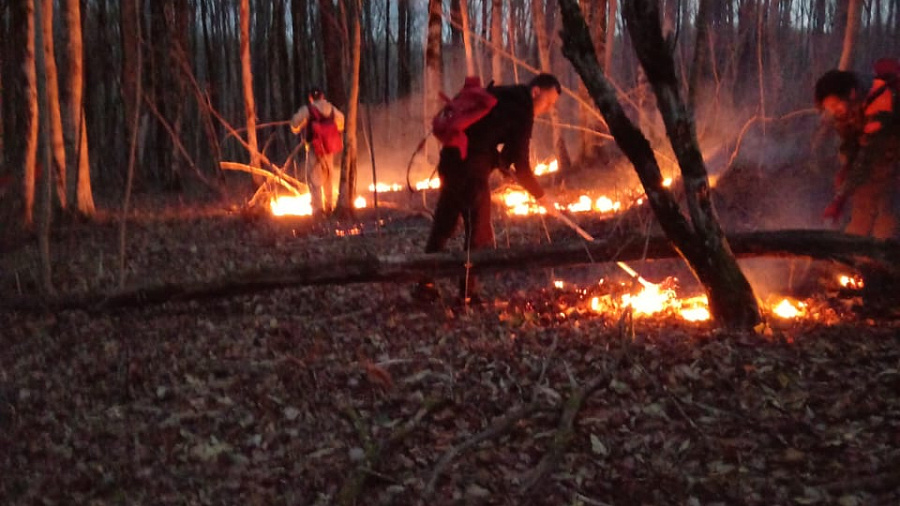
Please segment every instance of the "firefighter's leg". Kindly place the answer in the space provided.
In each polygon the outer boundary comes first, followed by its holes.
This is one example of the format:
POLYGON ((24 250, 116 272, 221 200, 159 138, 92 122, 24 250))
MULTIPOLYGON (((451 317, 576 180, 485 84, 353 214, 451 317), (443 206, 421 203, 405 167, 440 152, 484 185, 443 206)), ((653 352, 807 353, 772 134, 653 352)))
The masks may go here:
POLYGON ((334 209, 334 190, 332 180, 334 158, 333 154, 322 155, 322 186, 324 194, 324 209, 326 214, 330 214, 334 209))
POLYGON ((313 158, 312 162, 312 166, 309 173, 309 183, 311 198, 311 205, 314 214, 323 214, 325 209, 324 206, 322 162, 319 158, 313 158))

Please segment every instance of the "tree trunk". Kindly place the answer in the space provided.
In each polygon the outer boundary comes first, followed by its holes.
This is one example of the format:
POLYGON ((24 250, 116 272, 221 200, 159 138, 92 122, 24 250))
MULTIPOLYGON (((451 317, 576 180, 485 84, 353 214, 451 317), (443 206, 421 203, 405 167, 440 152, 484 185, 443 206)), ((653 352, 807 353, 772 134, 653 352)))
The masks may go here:
POLYGON ((336 13, 333 0, 319 0, 324 55, 327 96, 330 102, 342 109, 346 107, 347 101, 346 88, 344 80, 345 66, 343 60, 343 39, 344 29, 336 13))
MULTIPOLYGON (((58 97, 56 101, 56 118, 53 118, 51 103, 53 99, 49 84, 51 83, 50 70, 51 66, 56 67, 53 61, 52 40, 48 44, 46 37, 52 37, 52 23, 53 7, 52 0, 44 0, 43 5, 34 10, 35 16, 35 25, 44 29, 35 31, 36 46, 43 46, 44 52, 38 52, 36 64, 39 108, 43 117, 39 124, 43 139, 42 161, 45 167, 51 167, 53 163, 51 149, 55 143, 54 135, 51 131, 52 119, 59 119, 58 97)), ((53 211, 52 183, 55 173, 51 170, 46 170, 43 177, 41 207, 41 219, 38 232, 39 253, 41 269, 41 288, 45 295, 52 295, 55 291, 52 281, 52 264, 50 248, 50 231, 53 211)))
MULTIPOLYGON (((253 89, 253 80, 251 68, 250 41, 250 19, 249 0, 241 0, 240 9, 240 54, 242 70, 242 77, 247 133, 250 155, 250 166, 255 167, 260 167, 260 160, 257 142, 256 119, 256 110, 253 89)), ((254 176, 254 182, 257 186, 263 182, 258 178, 254 176)))
MULTIPOLYGON (((424 118, 428 121, 439 111, 442 105, 438 94, 443 90, 442 21, 442 0, 429 0, 427 42, 426 40, 424 103, 424 118)), ((430 128, 430 123, 424 126, 426 130, 430 128)))
POLYGON ((45 86, 47 95, 46 97, 48 109, 43 119, 48 122, 50 131, 52 151, 55 169, 55 177, 57 196, 61 209, 67 209, 67 179, 65 145, 63 135, 62 118, 59 97, 58 73, 55 58, 53 35, 53 0, 42 0, 42 10, 41 14, 44 67, 46 78, 45 86))
POLYGON ((838 67, 841 70, 850 70, 852 67, 853 55, 856 43, 857 34, 859 29, 862 0, 849 0, 847 7, 847 16, 846 27, 843 36, 843 43, 840 61, 838 67))
POLYGON ((623 13, 639 59, 654 89, 672 147, 680 164, 687 198, 690 222, 685 219, 672 193, 663 186, 660 170, 647 139, 631 122, 616 99, 614 90, 600 70, 586 23, 575 0, 559 0, 564 19, 563 52, 576 68, 606 120, 617 143, 635 167, 656 216, 666 234, 705 288, 709 296, 711 313, 720 325, 729 328, 750 329, 761 321, 760 311, 753 291, 740 269, 719 224, 712 204, 707 174, 696 140, 692 116, 681 100, 672 57, 662 36, 658 6, 648 0, 639 0, 626 4, 623 13))
POLYGON ((69 71, 70 111, 71 123, 75 144, 77 169, 76 192, 76 204, 78 213, 87 218, 91 218, 95 212, 91 183, 90 166, 88 148, 88 138, 84 113, 83 88, 83 45, 82 38, 80 0, 66 0, 66 11, 67 27, 69 38, 69 71))
POLYGON ((409 0, 398 0, 398 13, 397 56, 397 88, 398 98, 402 98, 408 96, 412 88, 412 72, 410 66, 410 37, 411 25, 409 0))
POLYGON ((461 0, 459 5, 460 11, 460 17, 462 25, 462 37, 464 48, 466 63, 466 68, 467 76, 476 76, 476 69, 474 57, 470 30, 469 25, 469 21, 468 0, 461 0))
POLYGON ((24 128, 25 138, 25 151, 23 159, 24 169, 23 167, 24 217, 26 226, 31 227, 34 223, 34 210, 35 188, 38 141, 39 135, 39 121, 38 88, 36 72, 36 47, 35 40, 38 36, 35 21, 36 12, 35 5, 35 0, 25 0, 25 32, 28 38, 24 41, 25 51, 23 65, 26 83, 27 111, 24 128))
MULTIPOLYGON (((552 67, 543 6, 541 5, 543 1, 533 0, 532 7, 532 13, 540 63, 540 68, 542 72, 552 72, 552 67)), ((553 145, 556 154, 560 174, 564 177, 572 172, 572 164, 559 124, 559 116, 557 108, 553 108, 550 113, 553 145)))
POLYGON ((606 21, 606 42, 604 46, 605 51, 603 68, 607 75, 611 75, 613 68, 612 62, 613 58, 615 43, 616 24, 617 20, 617 10, 618 0, 608 0, 608 13, 606 21))
POLYGON ((350 81, 350 94, 346 109, 345 128, 344 135, 345 145, 341 164, 340 183, 340 190, 336 210, 339 216, 353 216, 353 206, 356 195, 357 165, 357 133, 359 98, 359 90, 361 55, 361 7, 360 0, 348 0, 348 17, 350 33, 351 65, 349 69, 350 81))
MULTIPOLYGON (((121 88, 125 135, 126 143, 138 133, 131 130, 138 125, 131 120, 135 114, 134 108, 138 101, 138 88, 137 77, 141 72, 138 67, 139 63, 137 58, 140 42, 137 37, 138 29, 138 21, 140 17, 137 7, 137 0, 122 0, 120 7, 120 19, 121 45, 122 57, 121 88)), ((135 160, 136 172, 139 172, 141 158, 139 157, 135 160)), ((127 143, 123 148, 123 153, 128 147, 127 143)), ((142 150, 138 149, 138 154, 142 150)))
MULTIPOLYGON (((510 271, 533 271, 537 269, 596 265, 601 263, 676 258, 681 254, 667 237, 648 237, 634 235, 590 242, 559 242, 547 245, 459 252, 380 256, 363 254, 310 264, 289 266, 277 265, 250 271, 226 273, 221 278, 209 281, 189 281, 137 287, 110 294, 106 293, 83 294, 51 300, 28 298, 10 301, 4 306, 8 309, 33 311, 79 309, 92 310, 113 310, 124 307, 234 296, 290 287, 369 283, 408 283, 424 278, 457 278, 468 261, 482 273, 510 271)), ((733 235, 730 239, 736 254, 743 258, 782 258, 805 257, 836 262, 856 270, 880 270, 900 280, 900 247, 898 243, 828 231, 784 230, 773 232, 759 232, 733 235)))
POLYGON ((502 26, 503 0, 492 0, 491 19, 491 42, 493 46, 492 55, 492 80, 497 84, 503 83, 502 60, 503 41, 502 26))

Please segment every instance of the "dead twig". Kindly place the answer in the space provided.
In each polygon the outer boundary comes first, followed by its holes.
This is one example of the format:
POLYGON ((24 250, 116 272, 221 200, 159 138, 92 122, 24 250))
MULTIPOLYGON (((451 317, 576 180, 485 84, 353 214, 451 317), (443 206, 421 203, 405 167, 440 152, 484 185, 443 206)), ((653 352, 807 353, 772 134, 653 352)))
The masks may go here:
POLYGON ((447 450, 435 466, 423 492, 423 497, 427 498, 432 496, 437 481, 446 468, 458 455, 482 442, 493 439, 507 432, 514 424, 538 410, 540 406, 536 401, 519 406, 509 411, 484 430, 476 434, 458 445, 447 450))
POLYGON ((378 443, 373 442, 365 425, 358 412, 351 407, 347 407, 342 411, 349 418, 357 433, 363 446, 364 454, 363 458, 344 483, 337 495, 337 505, 348 505, 357 504, 369 476, 377 476, 391 481, 389 477, 375 471, 378 465, 384 456, 390 453, 390 449, 411 434, 420 424, 425 417, 447 404, 448 400, 426 400, 415 414, 394 431, 385 439, 378 443))

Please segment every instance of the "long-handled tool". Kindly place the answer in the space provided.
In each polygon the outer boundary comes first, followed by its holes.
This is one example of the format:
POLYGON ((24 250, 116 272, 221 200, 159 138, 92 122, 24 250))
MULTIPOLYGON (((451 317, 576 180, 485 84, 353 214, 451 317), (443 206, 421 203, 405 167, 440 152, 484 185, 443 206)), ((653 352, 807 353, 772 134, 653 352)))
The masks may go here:
MULTIPOLYGON (((594 237, 565 215, 557 210, 555 210, 549 213, 553 215, 558 219, 575 231, 580 236, 588 242, 594 242, 594 237)), ((622 261, 617 261, 616 264, 633 278, 646 287, 653 284, 643 278, 633 269, 622 261)))

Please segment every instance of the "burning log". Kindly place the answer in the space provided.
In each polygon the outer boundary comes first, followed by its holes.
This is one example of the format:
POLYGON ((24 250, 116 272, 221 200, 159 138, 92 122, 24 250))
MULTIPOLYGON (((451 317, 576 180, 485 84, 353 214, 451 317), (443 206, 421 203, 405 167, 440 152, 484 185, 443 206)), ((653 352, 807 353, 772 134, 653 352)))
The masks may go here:
MULTIPOLYGON (((102 311, 125 307, 137 307, 168 302, 221 298, 299 286, 365 283, 411 283, 426 277, 455 277, 460 275, 468 261, 481 272, 587 265, 608 262, 675 258, 680 257, 667 238, 634 236, 589 242, 560 242, 549 245, 521 247, 510 249, 472 251, 468 260, 465 252, 380 256, 372 254, 324 262, 290 266, 274 266, 260 270, 232 273, 214 281, 193 283, 171 283, 135 288, 111 294, 97 293, 46 299, 29 298, 9 301, 4 304, 6 309, 33 311, 77 309, 102 311)), ((736 256, 743 258, 760 257, 804 257, 835 262, 863 272, 877 272, 880 278, 900 285, 900 242, 879 240, 829 231, 797 230, 772 231, 731 235, 728 239, 736 256)))

